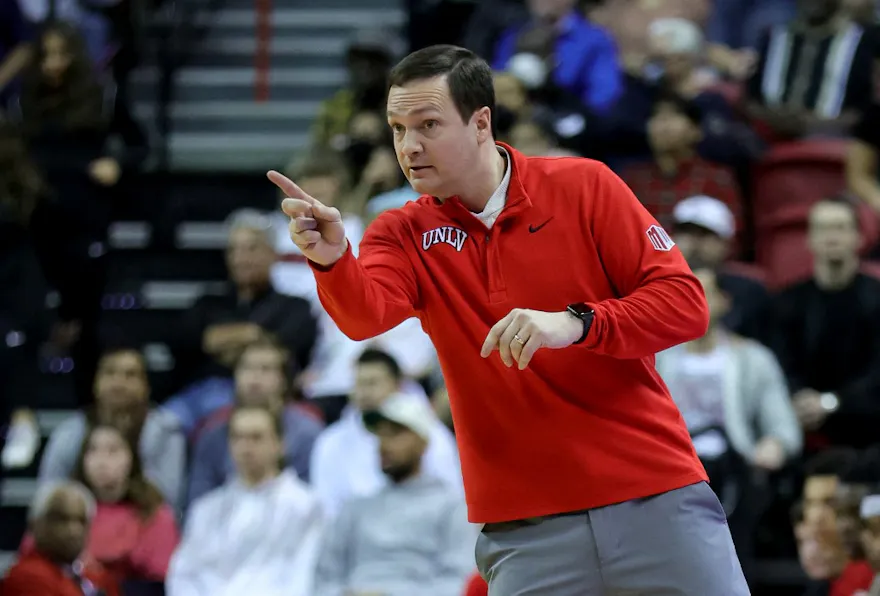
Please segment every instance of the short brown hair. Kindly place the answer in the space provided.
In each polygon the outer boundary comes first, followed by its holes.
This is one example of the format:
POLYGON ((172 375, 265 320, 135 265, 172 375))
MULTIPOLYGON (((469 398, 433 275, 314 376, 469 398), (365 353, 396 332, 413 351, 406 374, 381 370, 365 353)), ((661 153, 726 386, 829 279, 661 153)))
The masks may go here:
POLYGON ((433 78, 439 76, 446 76, 451 98, 463 120, 467 122, 474 112, 484 107, 488 107, 494 116, 495 110, 495 94, 491 68, 485 61, 472 51, 452 45, 434 45, 409 54, 393 68, 389 76, 389 87, 403 86, 411 82, 433 78))
MULTIPOLYGON (((299 371, 299 364, 289 349, 279 342, 275 336, 269 333, 262 333, 257 339, 252 342, 245 345, 239 353, 235 363, 236 370, 240 364, 245 353, 253 349, 261 349, 274 351, 278 354, 281 361, 281 371, 285 379, 285 382, 288 393, 293 392, 295 379, 299 371)), ((285 397, 293 397, 290 394, 285 397)))

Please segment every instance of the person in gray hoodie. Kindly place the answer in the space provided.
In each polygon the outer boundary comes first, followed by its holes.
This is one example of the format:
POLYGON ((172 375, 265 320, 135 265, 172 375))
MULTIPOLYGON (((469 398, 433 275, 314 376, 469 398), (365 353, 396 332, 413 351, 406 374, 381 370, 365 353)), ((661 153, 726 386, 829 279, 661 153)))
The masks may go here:
POLYGON ((171 505, 179 508, 182 503, 186 458, 186 439, 173 417, 150 406, 150 389, 144 357, 138 350, 130 347, 107 349, 100 357, 94 382, 95 406, 89 410, 77 412, 63 422, 53 431, 40 463, 38 481, 42 483, 69 478, 74 471, 81 446, 90 423, 109 422, 124 429, 136 438, 146 475, 160 490, 171 505))

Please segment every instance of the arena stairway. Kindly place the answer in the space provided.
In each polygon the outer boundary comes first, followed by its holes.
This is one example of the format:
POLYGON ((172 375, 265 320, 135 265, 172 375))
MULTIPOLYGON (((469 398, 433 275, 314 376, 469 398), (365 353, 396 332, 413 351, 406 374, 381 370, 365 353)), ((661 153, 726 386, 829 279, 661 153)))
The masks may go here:
MULTIPOLYGON (((169 146, 170 165, 174 170, 199 171, 259 171, 285 165, 294 153, 306 146, 310 126, 321 102, 346 83, 345 52, 349 40, 358 28, 401 27, 405 19, 401 0, 274 0, 265 27, 258 16, 261 3, 250 0, 226 0, 221 8, 213 13, 205 11, 198 18, 208 31, 174 79, 169 146), (261 80, 265 74, 267 96, 260 98, 261 80)), ((147 41, 148 50, 143 66, 133 74, 131 92, 136 101, 135 114, 150 127, 155 122, 157 84, 160 75, 156 60, 158 38, 147 41)))

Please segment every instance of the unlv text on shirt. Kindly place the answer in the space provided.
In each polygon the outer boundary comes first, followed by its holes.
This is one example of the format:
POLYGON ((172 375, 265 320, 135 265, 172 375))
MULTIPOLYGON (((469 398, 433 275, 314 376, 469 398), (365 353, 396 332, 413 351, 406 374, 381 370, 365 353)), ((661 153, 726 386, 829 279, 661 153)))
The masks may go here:
POLYGON ((447 244, 453 247, 459 252, 461 251, 467 238, 467 233, 461 229, 449 226, 444 226, 427 231, 422 233, 422 247, 425 251, 438 244, 447 244))

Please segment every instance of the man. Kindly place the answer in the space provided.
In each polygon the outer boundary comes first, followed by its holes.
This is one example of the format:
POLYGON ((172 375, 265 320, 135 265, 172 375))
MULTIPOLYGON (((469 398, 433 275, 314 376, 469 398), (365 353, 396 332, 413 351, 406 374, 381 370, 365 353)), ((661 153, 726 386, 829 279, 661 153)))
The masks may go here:
MULTIPOLYGON (((355 362, 355 381, 349 404, 338 421, 330 425, 315 441, 311 462, 311 481, 328 516, 335 517, 345 502, 355 497, 368 497, 378 492, 388 483, 381 469, 376 437, 365 428, 361 412, 378 408, 393 396, 405 391, 402 371, 396 360, 385 352, 368 347, 355 362)), ((461 470, 454 438, 440 420, 435 418, 432 424, 432 437, 426 450, 422 468, 424 474, 441 480, 457 492, 461 492, 461 470)), ((407 393, 408 398, 425 402, 425 396, 407 393)))
POLYGON ((313 264, 322 302, 343 332, 358 339, 376 335, 415 314, 436 346, 448 388, 461 456, 470 521, 485 524, 477 545, 477 561, 493 596, 527 592, 575 595, 671 592, 731 596, 749 593, 719 503, 709 487, 683 421, 654 367, 654 353, 705 334, 709 315, 702 289, 671 240, 622 182, 601 163, 577 158, 529 158, 493 139, 491 122, 495 101, 490 67, 469 51, 451 46, 434 46, 411 54, 392 70, 387 108, 399 162, 414 188, 426 196, 374 220, 362 240, 358 259, 350 253, 339 215, 274 171, 269 177, 289 195, 282 207, 291 218, 291 237, 313 264))
POLYGON ((99 360, 97 373, 94 380, 95 407, 92 411, 75 413, 65 420, 53 431, 42 457, 38 475, 40 483, 69 478, 73 472, 90 422, 94 421, 120 426, 130 437, 137 437, 145 474, 162 492, 169 504, 179 507, 183 494, 186 459, 186 440, 174 418, 162 410, 150 408, 150 387, 143 355, 135 348, 119 346, 105 351, 99 360))
POLYGON ((732 253, 736 229, 735 215, 722 201, 708 195, 696 195, 684 199, 675 206, 672 214, 674 223, 672 237, 693 270, 704 267, 713 269, 720 288, 729 296, 730 304, 723 321, 726 328, 742 336, 761 341, 768 341, 768 329, 772 327, 772 322, 768 321, 771 303, 768 291, 759 279, 742 274, 733 267, 729 266, 728 260, 732 253))
POLYGON ((766 30, 758 47, 759 58, 757 68, 748 81, 746 111, 751 118, 768 127, 773 139, 782 140, 812 135, 846 136, 871 97, 871 70, 874 48, 873 33, 847 18, 838 0, 797 0, 798 16, 787 25, 778 25, 766 30), (825 75, 834 71, 834 76, 825 75))
POLYGON ((864 448, 876 443, 876 431, 880 421, 880 281, 861 272, 858 251, 861 240, 856 206, 844 199, 828 199, 817 202, 810 211, 808 222, 808 244, 814 259, 812 278, 785 290, 776 298, 773 318, 776 332, 773 345, 793 392, 793 402, 803 429, 807 434, 806 450, 814 452, 830 445, 864 448))
POLYGON ((119 594, 118 587, 103 570, 79 560, 84 548, 91 520, 95 513, 96 505, 94 499, 87 489, 79 483, 68 481, 46 483, 38 489, 30 507, 29 520, 35 548, 28 551, 9 571, 2 583, 2 593, 6 596, 29 596, 37 594, 41 596, 115 596, 119 594))
POLYGON ((255 405, 238 405, 229 421, 229 446, 235 468, 235 477, 196 501, 190 512, 182 543, 173 557, 169 570, 166 589, 169 596, 182 596, 259 594, 263 596, 311 596, 314 572, 323 524, 319 503, 312 490, 291 471, 283 471, 280 464, 284 455, 284 427, 276 412, 255 405))
POLYGON ((391 596, 418 594, 425 596, 448 596, 460 594, 473 567, 474 528, 468 524, 464 501, 456 491, 439 480, 421 473, 422 456, 434 435, 435 418, 427 403, 399 394, 383 402, 378 409, 364 412, 363 423, 378 436, 382 472, 389 478, 390 484, 374 495, 350 501, 345 505, 328 534, 317 566, 315 595, 334 596, 385 594, 391 596))
POLYGON ((181 375, 177 382, 184 384, 212 379, 227 379, 232 376, 232 368, 241 349, 265 333, 272 333, 292 354, 301 370, 308 366, 318 334, 318 324, 308 301, 303 298, 279 294, 272 285, 271 270, 277 260, 274 233, 270 218, 252 210, 241 210, 231 215, 228 221, 229 231, 226 260, 230 283, 223 295, 204 295, 184 315, 180 325, 179 337, 174 348, 176 364, 175 370, 181 375))
MULTIPOLYGON (((323 428, 323 424, 300 406, 287 403, 291 393, 293 380, 289 374, 290 356, 285 348, 270 338, 263 338, 245 347, 237 362, 234 373, 236 401, 239 406, 264 407, 280 418, 284 429, 283 452, 286 464, 304 481, 309 480, 309 465, 314 443, 323 428)), ((222 485, 235 474, 234 459, 231 455, 230 442, 229 411, 221 411, 206 425, 195 444, 190 469, 188 503, 222 485)))

